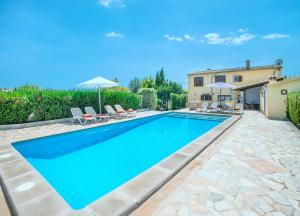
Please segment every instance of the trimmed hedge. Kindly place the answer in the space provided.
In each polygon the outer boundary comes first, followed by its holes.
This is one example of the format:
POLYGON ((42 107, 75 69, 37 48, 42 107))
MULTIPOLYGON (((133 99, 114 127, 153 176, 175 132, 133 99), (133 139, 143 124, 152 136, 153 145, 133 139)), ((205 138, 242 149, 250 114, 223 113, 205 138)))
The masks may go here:
POLYGON ((148 108, 152 110, 156 109, 157 105, 157 91, 153 88, 142 88, 138 90, 138 94, 141 95, 142 99, 142 104, 143 108, 148 108))
MULTIPOLYGON (((70 108, 73 107, 80 107, 84 112, 84 107, 91 106, 99 113, 98 96, 98 92, 89 90, 85 91, 69 90, 71 91, 55 90, 42 90, 38 89, 26 90, 22 89, 20 90, 16 89, 15 91, 7 92, 0 92, 0 124, 9 124, 22 123, 36 121, 50 120, 71 117, 70 108)), ((101 101, 102 107, 107 104, 113 105, 118 104, 122 105, 126 109, 137 109, 141 100, 138 95, 130 92, 112 90, 108 89, 103 89, 101 92, 101 101)))
POLYGON ((172 110, 176 110, 179 109, 184 108, 186 107, 187 99, 187 95, 185 94, 177 94, 171 93, 171 108, 172 110))
POLYGON ((300 128, 300 92, 296 93, 290 93, 288 94, 287 107, 287 115, 290 120, 296 127, 300 128))

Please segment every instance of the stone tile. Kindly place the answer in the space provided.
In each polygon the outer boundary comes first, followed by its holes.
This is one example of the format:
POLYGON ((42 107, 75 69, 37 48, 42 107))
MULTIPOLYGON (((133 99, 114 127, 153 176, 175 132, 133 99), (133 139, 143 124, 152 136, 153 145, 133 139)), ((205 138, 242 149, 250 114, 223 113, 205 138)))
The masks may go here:
POLYGON ((224 200, 220 201, 219 201, 215 203, 215 209, 218 211, 223 211, 228 210, 233 208, 233 207, 228 201, 224 200))
POLYGON ((170 173, 158 168, 154 167, 150 168, 150 169, 126 183, 119 188, 120 192, 124 193, 128 196, 135 200, 139 203, 141 202, 158 189, 160 184, 167 181, 170 177, 170 173))
POLYGON ((11 150, 0 152, 0 164, 1 164, 12 161, 18 159, 19 159, 19 155, 14 151, 16 150, 11 149, 11 150))
POLYGON ((18 160, 11 161, 3 164, 1 166, 1 175, 3 179, 7 179, 15 177, 19 175, 26 174, 24 173, 28 172, 32 170, 32 168, 27 162, 22 159, 18 159, 18 160))
POLYGON ((56 192, 52 192, 45 194, 21 205, 17 205, 17 211, 19 215, 26 216, 41 216, 41 215, 45 216, 49 216, 58 215, 70 210, 70 207, 66 204, 64 200, 58 196, 56 192))
POLYGON ((171 172, 175 172, 184 166, 189 162, 190 158, 191 157, 183 154, 177 153, 176 153, 172 155, 160 162, 157 166, 161 167, 170 171, 171 172))
POLYGON ((252 160, 248 162, 253 168, 262 173, 285 173, 289 171, 284 168, 284 167, 277 165, 274 164, 269 162, 269 161, 262 159, 255 159, 257 160, 252 160))
POLYGON ((191 143, 181 149, 180 152, 182 152, 186 154, 194 155, 196 154, 202 149, 198 143, 194 142, 191 143))
POLYGON ((114 191, 109 194, 98 200, 89 205, 89 209, 93 212, 98 215, 104 216, 117 215, 125 215, 125 212, 127 212, 134 208, 138 205, 138 203, 130 197, 121 193, 116 192, 118 191, 114 191))
POLYGON ((276 202, 283 205, 288 205, 286 206, 290 205, 289 201, 288 200, 282 193, 275 191, 270 191, 268 194, 270 198, 274 200, 276 202))
POLYGON ((20 175, 14 178, 8 179, 10 180, 5 181, 6 187, 7 187, 11 197, 13 197, 14 205, 16 205, 17 206, 34 199, 37 197, 41 196, 53 190, 46 182, 42 181, 41 177, 34 172, 33 171, 31 172, 25 173, 24 175, 20 175))

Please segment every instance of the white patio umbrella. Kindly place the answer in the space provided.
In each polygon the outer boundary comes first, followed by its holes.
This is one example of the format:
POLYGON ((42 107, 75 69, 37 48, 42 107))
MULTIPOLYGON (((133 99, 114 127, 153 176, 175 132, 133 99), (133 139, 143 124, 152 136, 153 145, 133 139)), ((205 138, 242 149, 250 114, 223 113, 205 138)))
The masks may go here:
POLYGON ((237 87, 233 85, 228 83, 222 82, 216 82, 218 83, 214 83, 206 85, 208 87, 215 88, 219 88, 220 90, 220 96, 221 94, 221 90, 224 89, 233 89, 237 87))
POLYGON ((102 87, 103 88, 119 86, 119 84, 110 80, 104 78, 100 76, 98 76, 92 79, 78 84, 77 86, 81 88, 97 88, 98 90, 99 104, 99 108, 101 114, 101 97, 100 92, 102 87))

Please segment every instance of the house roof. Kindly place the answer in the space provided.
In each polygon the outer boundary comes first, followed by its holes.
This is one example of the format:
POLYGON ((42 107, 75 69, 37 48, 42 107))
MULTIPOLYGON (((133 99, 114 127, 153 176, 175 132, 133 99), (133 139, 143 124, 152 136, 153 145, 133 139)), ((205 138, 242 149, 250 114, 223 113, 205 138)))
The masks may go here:
POLYGON ((238 87, 233 89, 234 90, 243 90, 256 87, 262 86, 270 82, 268 81, 260 81, 262 82, 252 83, 247 85, 241 86, 238 87))
MULTIPOLYGON (((233 68, 221 69, 217 70, 209 69, 204 71, 200 71, 189 73, 188 75, 202 74, 219 73, 228 72, 245 71, 253 70, 266 69, 274 69, 279 66, 274 64, 270 65, 254 66, 253 66, 248 69, 245 67, 239 67, 233 68)), ((278 67, 282 68, 281 67, 281 66, 278 67)))
MULTIPOLYGON (((262 86, 269 83, 269 80, 266 80, 258 82, 245 85, 241 86, 239 86, 236 88, 233 89, 236 90, 245 90, 251 88, 262 86)), ((277 81, 280 81, 277 83, 279 83, 283 80, 285 80, 284 77, 279 77, 278 76, 277 81)))

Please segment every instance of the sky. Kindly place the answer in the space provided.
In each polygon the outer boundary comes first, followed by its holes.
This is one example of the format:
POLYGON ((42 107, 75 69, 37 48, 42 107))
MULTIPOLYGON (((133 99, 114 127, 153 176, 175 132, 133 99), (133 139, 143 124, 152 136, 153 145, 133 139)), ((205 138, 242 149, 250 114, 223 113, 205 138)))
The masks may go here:
POLYGON ((181 83, 186 89, 187 85, 187 74, 198 70, 227 68, 244 66, 246 59, 251 59, 251 65, 260 65, 273 64, 277 58, 283 59, 283 73, 288 76, 300 75, 300 63, 299 59, 300 41, 300 0, 294 0, 183 0, 53 0, 49 1, 31 0, 0 0, 0 88, 10 88, 30 83, 46 88, 68 89, 73 88, 79 83, 98 76, 102 76, 108 79, 118 78, 122 86, 127 86, 129 81, 135 77, 142 78, 154 74, 163 66, 168 79, 181 83))

